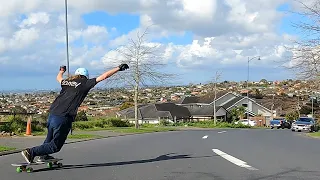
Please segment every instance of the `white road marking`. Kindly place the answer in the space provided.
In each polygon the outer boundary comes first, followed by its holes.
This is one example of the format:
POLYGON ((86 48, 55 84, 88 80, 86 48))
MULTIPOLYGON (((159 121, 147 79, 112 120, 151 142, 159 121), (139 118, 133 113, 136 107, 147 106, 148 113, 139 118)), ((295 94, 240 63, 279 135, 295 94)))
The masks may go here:
POLYGON ((201 138, 204 139, 208 138, 208 135, 204 136, 201 138))
POLYGON ((217 132, 220 133, 225 133, 227 131, 219 131, 221 132, 217 132))
POLYGON ((245 162, 232 156, 227 154, 223 152, 218 149, 212 149, 214 153, 215 153, 225 159, 229 161, 234 164, 247 169, 250 170, 259 170, 249 165, 245 162))

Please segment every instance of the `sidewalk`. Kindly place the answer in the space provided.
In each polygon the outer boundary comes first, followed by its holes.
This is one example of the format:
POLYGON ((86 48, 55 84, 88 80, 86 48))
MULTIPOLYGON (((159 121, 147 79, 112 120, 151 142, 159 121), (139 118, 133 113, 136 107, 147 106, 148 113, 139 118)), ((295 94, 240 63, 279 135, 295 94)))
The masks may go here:
MULTIPOLYGON (((41 135, 43 136, 34 136, 22 137, 18 136, 6 137, 1 137, 0 140, 0 146, 4 146, 16 148, 16 149, 17 150, 0 152, 0 156, 19 152, 23 149, 34 146, 42 144, 46 137, 47 136, 41 135)), ((118 136, 132 134, 134 133, 120 133, 104 130, 102 131, 75 131, 74 130, 73 135, 80 134, 84 134, 97 135, 102 137, 102 138, 118 136)), ((84 141, 86 141, 89 139, 66 139, 66 144, 84 141)))

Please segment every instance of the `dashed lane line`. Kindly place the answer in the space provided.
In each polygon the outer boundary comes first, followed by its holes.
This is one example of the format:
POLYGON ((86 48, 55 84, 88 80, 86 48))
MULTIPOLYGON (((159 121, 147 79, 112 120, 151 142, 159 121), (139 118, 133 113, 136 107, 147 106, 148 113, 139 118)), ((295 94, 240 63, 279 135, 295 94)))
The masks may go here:
POLYGON ((212 149, 214 153, 215 153, 223 158, 236 165, 240 167, 247 168, 245 169, 252 170, 258 170, 258 169, 251 166, 246 163, 246 162, 236 158, 230 155, 225 153, 218 149, 212 149))

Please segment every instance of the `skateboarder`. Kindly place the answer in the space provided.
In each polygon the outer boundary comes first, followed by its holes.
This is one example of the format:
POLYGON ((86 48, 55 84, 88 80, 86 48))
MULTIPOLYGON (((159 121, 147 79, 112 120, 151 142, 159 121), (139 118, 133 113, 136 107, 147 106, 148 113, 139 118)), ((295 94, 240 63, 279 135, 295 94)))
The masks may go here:
POLYGON ((48 133, 46 139, 42 145, 26 149, 21 152, 22 155, 28 163, 34 162, 35 156, 39 157, 37 161, 41 162, 48 159, 52 159, 53 157, 49 155, 60 151, 66 140, 69 132, 71 128, 71 125, 74 120, 77 113, 78 108, 81 104, 88 93, 96 84, 106 79, 119 71, 124 71, 130 67, 126 64, 122 64, 117 67, 110 70, 102 74, 98 77, 89 79, 89 74, 86 68, 80 68, 75 71, 75 75, 70 77, 66 79, 63 79, 63 75, 66 70, 65 66, 61 67, 59 72, 57 76, 57 80, 61 85, 61 90, 59 95, 52 104, 49 110, 49 115, 47 125, 48 133))

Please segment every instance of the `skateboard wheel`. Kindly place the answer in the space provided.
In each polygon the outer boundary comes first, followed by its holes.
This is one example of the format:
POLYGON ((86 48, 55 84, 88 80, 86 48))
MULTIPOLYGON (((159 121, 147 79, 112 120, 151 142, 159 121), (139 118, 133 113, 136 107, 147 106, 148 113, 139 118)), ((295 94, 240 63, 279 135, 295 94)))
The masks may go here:
POLYGON ((33 168, 27 168, 27 170, 26 170, 28 173, 33 172, 33 168))
POLYGON ((53 165, 52 162, 48 162, 50 163, 47 163, 47 167, 50 168, 52 168, 53 165))
POLYGON ((58 167, 62 167, 63 166, 62 163, 58 163, 58 165, 57 163, 58 167))
POLYGON ((22 166, 21 169, 22 171, 26 171, 26 166, 22 166))
POLYGON ((17 167, 16 170, 16 172, 21 173, 19 172, 23 172, 22 171, 21 167, 17 167))

